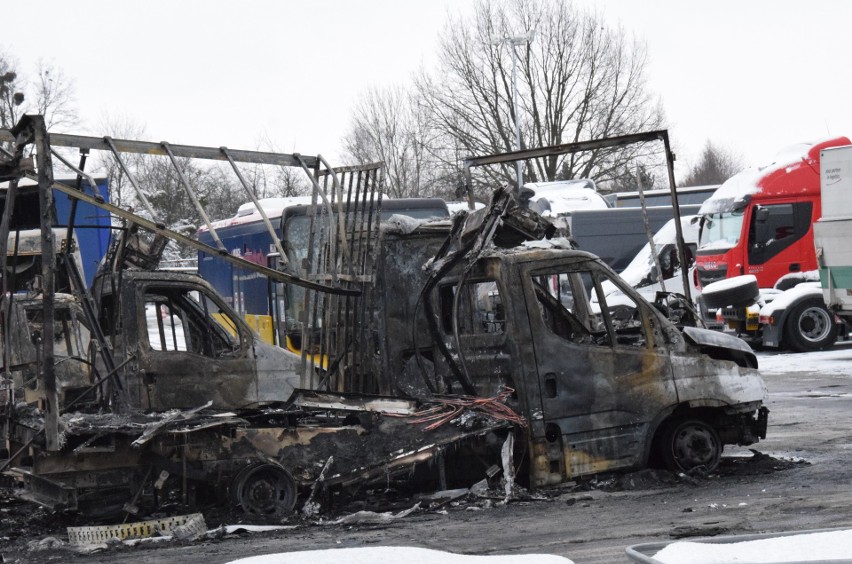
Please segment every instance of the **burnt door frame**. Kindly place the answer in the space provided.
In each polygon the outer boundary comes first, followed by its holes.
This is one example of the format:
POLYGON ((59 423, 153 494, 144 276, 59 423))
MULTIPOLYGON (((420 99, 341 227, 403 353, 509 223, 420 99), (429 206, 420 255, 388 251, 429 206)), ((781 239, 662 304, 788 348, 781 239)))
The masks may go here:
POLYGON ((587 271, 593 273, 603 309, 607 306, 600 287, 602 274, 615 283, 621 281, 593 260, 579 261, 572 259, 552 262, 543 267, 540 262, 522 269, 522 278, 535 371, 528 376, 536 379, 540 405, 539 419, 533 421, 534 461, 539 470, 539 485, 643 463, 655 418, 667 407, 677 401, 667 349, 660 331, 658 320, 649 307, 633 290, 617 284, 637 305, 647 345, 642 347, 619 344, 609 313, 602 314, 608 339, 607 344, 595 344, 594 337, 579 343, 560 336, 547 327, 532 277, 587 271))
MULTIPOLYGON (((193 409, 212 401, 214 408, 225 409, 239 408, 254 402, 257 396, 257 372, 254 356, 249 345, 251 334, 238 316, 233 316, 221 300, 201 286, 188 286, 184 284, 170 284, 166 281, 150 281, 137 288, 137 320, 139 367, 143 372, 143 400, 149 409, 193 409), (182 295, 188 300, 188 293, 197 291, 219 307, 233 324, 236 335, 230 339, 234 346, 228 353, 198 346, 195 350, 157 350, 149 343, 148 296, 182 295)), ((199 306, 195 311, 190 303, 172 302, 184 308, 184 312, 195 319, 184 318, 184 331, 189 331, 185 323, 196 323, 217 334, 206 336, 212 339, 221 339, 224 328, 199 306)), ((197 336, 200 328, 196 327, 190 331, 197 336)))

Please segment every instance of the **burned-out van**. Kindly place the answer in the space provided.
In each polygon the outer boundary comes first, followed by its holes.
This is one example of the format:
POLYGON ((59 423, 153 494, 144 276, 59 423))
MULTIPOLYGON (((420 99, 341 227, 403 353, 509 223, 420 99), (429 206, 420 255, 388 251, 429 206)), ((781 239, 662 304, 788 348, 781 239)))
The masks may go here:
POLYGON ((381 288, 387 298, 382 301, 380 332, 399 336, 383 341, 381 371, 392 376, 397 391, 425 394, 431 391, 489 396, 504 388, 514 390, 509 403, 529 424, 528 458, 531 485, 539 486, 606 471, 643 466, 655 458, 680 471, 701 467, 711 471, 718 462, 724 444, 750 444, 765 436, 768 410, 762 406, 766 393, 752 350, 739 339, 693 327, 680 329, 594 255, 571 248, 567 241, 533 242, 509 249, 490 248, 472 262, 462 262, 435 281, 407 266, 411 257, 432 255, 427 234, 415 232, 385 236, 381 288), (605 288, 617 287, 620 299, 610 306, 605 288), (411 319, 425 311, 415 330, 407 329, 411 319))

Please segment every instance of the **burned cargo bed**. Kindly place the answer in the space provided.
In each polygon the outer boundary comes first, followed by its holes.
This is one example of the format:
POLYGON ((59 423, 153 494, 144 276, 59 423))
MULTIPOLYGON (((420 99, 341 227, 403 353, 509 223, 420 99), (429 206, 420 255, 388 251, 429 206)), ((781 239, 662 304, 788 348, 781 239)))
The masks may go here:
MULTIPOLYGON (((64 509, 97 515, 127 511, 133 513, 174 498, 186 506, 214 503, 241 507, 246 513, 261 517, 281 517, 293 511, 299 490, 320 483, 325 487, 365 484, 377 479, 387 481, 397 474, 412 472, 417 465, 435 460, 442 453, 470 447, 480 456, 487 450, 495 455, 475 473, 481 478, 496 456, 512 423, 481 410, 481 399, 470 410, 438 402, 419 407, 415 402, 384 397, 348 396, 298 391, 289 407, 223 413, 204 409, 147 414, 68 414, 60 417, 62 451, 48 455, 38 454, 13 471, 25 487, 20 496, 55 510, 64 509)), ((31 409, 21 409, 27 427, 15 430, 22 440, 28 433, 38 448, 42 431, 34 424, 31 409)))

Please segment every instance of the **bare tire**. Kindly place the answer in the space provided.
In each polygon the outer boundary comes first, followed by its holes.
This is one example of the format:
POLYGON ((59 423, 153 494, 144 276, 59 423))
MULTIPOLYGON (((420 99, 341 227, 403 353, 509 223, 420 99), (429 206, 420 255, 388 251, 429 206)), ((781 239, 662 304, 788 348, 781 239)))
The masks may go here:
POLYGON ((234 500, 246 514, 257 517, 275 519, 283 517, 291 513, 295 505, 297 494, 297 490, 295 482, 291 475, 281 466, 269 463, 258 463, 247 467, 240 471, 234 479, 232 489, 232 496, 234 500))
POLYGON ((707 308, 716 309, 728 306, 736 307, 749 305, 755 302, 759 295, 759 289, 755 275, 744 275, 708 284, 703 290, 701 295, 707 308))
POLYGON ((796 352, 805 352, 819 350, 833 345, 837 339, 838 329, 834 321, 834 315, 826 307, 821 298, 810 298, 803 301, 792 308, 785 322, 784 331, 784 342, 787 348, 796 352))
POLYGON ((706 472, 712 472, 718 466, 723 446, 714 428, 704 421, 697 419, 681 419, 670 422, 663 435, 660 447, 662 459, 668 469, 678 472, 687 472, 701 467, 706 472))

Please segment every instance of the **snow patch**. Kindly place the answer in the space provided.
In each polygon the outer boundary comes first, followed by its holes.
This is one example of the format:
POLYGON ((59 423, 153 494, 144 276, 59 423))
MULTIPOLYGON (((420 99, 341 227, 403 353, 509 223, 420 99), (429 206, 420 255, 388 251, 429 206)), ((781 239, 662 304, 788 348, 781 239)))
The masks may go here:
POLYGON ((704 288, 702 293, 706 295, 726 291, 734 288, 738 288, 749 284, 758 282, 755 275, 743 275, 722 280, 709 284, 704 288))
POLYGON ((382 222, 382 229, 390 233, 409 234, 415 231, 426 220, 415 219, 405 215, 398 214, 394 214, 385 221, 382 222))
POLYGON ((852 530, 835 531, 793 535, 765 539, 728 543, 676 542, 662 549, 654 555, 654 560, 666 564, 717 564, 743 562, 762 563, 809 562, 848 559, 852 542, 852 530))
POLYGON ((805 354, 797 353, 767 354, 763 353, 759 355, 759 366, 762 373, 766 372, 775 373, 802 372, 825 374, 848 375, 852 366, 852 348, 838 345, 831 349, 823 351, 810 352, 805 354))
POLYGON ((524 241, 521 246, 532 249, 559 249, 574 250, 575 248, 572 244, 570 239, 563 237, 555 237, 551 239, 524 241))
POLYGON ((398 564, 402 562, 416 562, 420 564, 574 564, 571 560, 560 556, 543 554, 511 555, 493 555, 485 556, 456 554, 442 551, 412 547, 363 547, 304 551, 273 554, 246 558, 233 561, 227 564, 338 564, 342 562, 349 564, 398 564))
POLYGON ((784 310, 791 306, 797 300, 808 297, 816 297, 822 300, 822 291, 821 286, 817 283, 806 282, 798 285, 777 295, 773 300, 761 308, 760 313, 761 316, 772 316, 779 312, 784 310))

